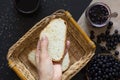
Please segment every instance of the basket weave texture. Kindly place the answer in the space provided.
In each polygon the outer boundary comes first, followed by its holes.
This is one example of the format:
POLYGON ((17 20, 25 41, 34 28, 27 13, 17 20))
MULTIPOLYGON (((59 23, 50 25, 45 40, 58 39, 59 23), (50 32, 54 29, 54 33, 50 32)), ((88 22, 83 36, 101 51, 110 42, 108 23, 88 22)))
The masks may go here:
POLYGON ((70 13, 67 11, 61 10, 59 10, 57 11, 51 15, 46 17, 36 24, 21 38, 9 49, 7 57, 9 66, 13 69, 22 80, 38 80, 38 76, 36 68, 29 62, 28 57, 28 53, 34 49, 36 48, 37 42, 38 41, 40 32, 44 29, 51 20, 55 18, 60 18, 64 19, 67 23, 68 27, 67 32, 67 39, 71 41, 69 52, 68 50, 70 57, 70 66, 64 73, 63 71, 62 80, 69 80, 78 72, 88 63, 94 54, 95 49, 95 45, 94 44, 89 38, 86 34, 80 27, 72 17, 70 13))

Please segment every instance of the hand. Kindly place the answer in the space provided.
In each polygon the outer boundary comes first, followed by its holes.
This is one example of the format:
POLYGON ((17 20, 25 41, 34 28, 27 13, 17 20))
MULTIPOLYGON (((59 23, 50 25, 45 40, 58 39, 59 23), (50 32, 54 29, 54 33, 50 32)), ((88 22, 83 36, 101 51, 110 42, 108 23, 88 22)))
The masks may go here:
MULTIPOLYGON (((62 71, 61 62, 56 63, 51 61, 53 60, 49 57, 48 52, 48 40, 46 36, 43 36, 41 40, 38 41, 36 55, 36 60, 37 68, 39 76, 39 80, 62 80, 62 71)), ((70 43, 71 42, 67 41, 66 52, 64 53, 67 53, 68 48, 70 43)))

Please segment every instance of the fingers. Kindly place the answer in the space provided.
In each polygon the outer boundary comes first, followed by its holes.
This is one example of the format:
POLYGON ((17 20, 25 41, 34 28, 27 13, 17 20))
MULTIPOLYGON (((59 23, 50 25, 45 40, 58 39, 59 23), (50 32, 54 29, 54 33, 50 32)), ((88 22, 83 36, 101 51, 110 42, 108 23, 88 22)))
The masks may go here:
POLYGON ((49 55, 47 54, 48 44, 48 40, 46 36, 44 36, 40 39, 42 40, 38 40, 36 54, 36 64, 39 64, 39 62, 41 58, 42 56, 43 58, 42 54, 49 55))
POLYGON ((37 46, 36 55, 35 60, 36 58, 36 64, 40 63, 39 62, 40 54, 40 40, 38 40, 37 46))
MULTIPOLYGON (((54 70, 54 79, 52 80, 61 80, 62 76, 62 63, 61 65, 62 60, 61 62, 53 62, 54 70)), ((66 43, 65 56, 66 54, 67 53, 70 46, 70 41, 67 41, 66 43)))
POLYGON ((53 68, 54 66, 54 78, 53 76, 54 79, 52 80, 61 80, 62 74, 62 67, 60 63, 52 63, 54 64, 53 68))
POLYGON ((70 45, 70 41, 68 39, 67 41, 67 49, 69 49, 70 45))
POLYGON ((70 46, 70 41, 68 39, 66 43, 65 56, 66 54, 67 53, 70 46))
POLYGON ((47 54, 48 50, 48 38, 45 36, 44 35, 41 39, 41 54, 47 54))

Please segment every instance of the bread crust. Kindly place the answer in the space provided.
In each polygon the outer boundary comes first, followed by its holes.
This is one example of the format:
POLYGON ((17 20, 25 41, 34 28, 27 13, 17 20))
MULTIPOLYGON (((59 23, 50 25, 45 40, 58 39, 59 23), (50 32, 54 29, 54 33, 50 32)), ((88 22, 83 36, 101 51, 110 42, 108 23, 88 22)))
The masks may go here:
MULTIPOLYGON (((62 54, 60 58, 58 59, 56 59, 52 58, 52 61, 57 62, 58 62, 62 61, 66 53, 65 54, 66 50, 65 52, 66 48, 66 44, 67 38, 67 23, 64 19, 60 18, 55 18, 51 20, 48 24, 54 20, 57 19, 62 19, 64 22, 66 27, 65 34, 64 49, 63 53, 60 54, 62 54)), ((41 37, 41 34, 43 31, 47 26, 41 31, 40 35, 41 37)), ((39 38, 40 38, 40 37, 39 36, 39 38)))
MULTIPOLYGON (((69 60, 67 68, 64 70, 61 71, 64 72, 70 67, 70 60, 69 53, 67 52, 69 59, 68 57, 69 60)), ((64 56, 63 60, 65 58, 64 56)))

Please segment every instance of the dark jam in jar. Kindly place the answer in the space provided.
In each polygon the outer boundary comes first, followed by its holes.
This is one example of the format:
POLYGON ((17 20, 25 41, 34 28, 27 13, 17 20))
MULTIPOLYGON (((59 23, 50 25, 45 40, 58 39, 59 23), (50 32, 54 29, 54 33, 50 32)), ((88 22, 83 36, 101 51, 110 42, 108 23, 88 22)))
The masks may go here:
POLYGON ((111 11, 108 5, 101 2, 97 2, 93 4, 88 7, 85 14, 86 16, 87 22, 93 26, 96 27, 102 27, 106 26, 109 22, 111 18, 111 17, 108 16, 111 14, 111 11))
POLYGON ((105 22, 106 22, 107 18, 108 19, 107 15, 108 17, 109 13, 106 7, 102 5, 96 5, 92 7, 91 7, 89 11, 89 17, 92 22, 96 24, 101 24, 105 22))

